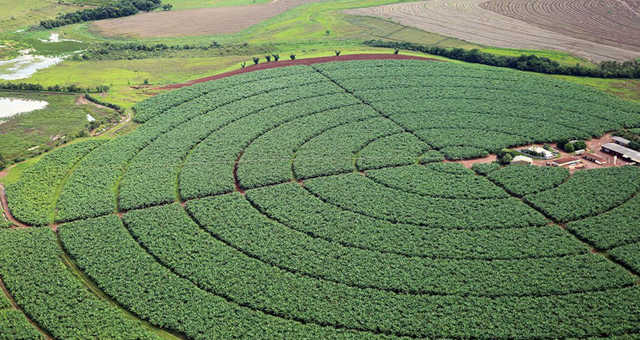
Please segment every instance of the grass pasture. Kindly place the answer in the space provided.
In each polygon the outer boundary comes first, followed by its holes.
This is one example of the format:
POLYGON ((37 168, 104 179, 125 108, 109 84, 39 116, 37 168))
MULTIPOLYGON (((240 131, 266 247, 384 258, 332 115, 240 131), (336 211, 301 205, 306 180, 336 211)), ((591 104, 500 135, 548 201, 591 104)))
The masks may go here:
POLYGON ((0 97, 16 98, 47 101, 48 105, 43 109, 13 116, 0 125, 0 152, 6 160, 23 159, 28 158, 41 153, 60 143, 63 135, 65 140, 69 141, 75 138, 82 131, 87 131, 87 115, 89 114, 98 121, 104 121, 106 125, 117 122, 120 118, 118 113, 110 109, 97 107, 92 104, 77 104, 78 94, 41 93, 31 92, 0 92, 0 97))
POLYGON ((595 136, 620 127, 640 127, 640 107, 589 88, 552 78, 509 70, 433 61, 367 60, 292 66, 249 72, 164 93, 136 105, 136 131, 101 143, 79 143, 45 156, 8 187, 10 206, 21 207, 17 215, 43 227, 0 232, 0 273, 10 293, 35 322, 55 338, 114 337, 124 331, 140 339, 183 337, 191 339, 230 338, 324 338, 369 339, 473 337, 477 338, 579 338, 621 336, 636 337, 640 295, 636 267, 638 236, 634 218, 609 220, 619 211, 637 211, 640 169, 633 167, 587 170, 571 175, 567 171, 490 167, 478 172, 448 161, 478 157, 511 146, 569 138, 595 136), (54 194, 34 197, 32 186, 54 194), (65 168, 62 176, 44 170, 51 167, 65 168), (83 288, 87 281, 101 294, 91 294, 83 288), (64 268, 73 267, 84 280, 64 268), (151 326, 171 331, 158 334, 151 326))

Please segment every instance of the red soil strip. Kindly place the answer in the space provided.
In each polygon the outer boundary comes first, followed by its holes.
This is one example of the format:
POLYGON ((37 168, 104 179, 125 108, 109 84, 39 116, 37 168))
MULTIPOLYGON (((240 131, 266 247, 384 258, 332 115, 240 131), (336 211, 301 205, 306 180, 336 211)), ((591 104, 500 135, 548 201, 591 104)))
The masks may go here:
POLYGON ((462 164, 465 168, 470 168, 474 165, 472 164, 481 163, 491 163, 497 160, 497 156, 494 154, 492 154, 482 158, 469 159, 463 160, 454 160, 456 161, 449 160, 445 160, 442 162, 449 163, 457 163, 462 164))
POLYGON ((5 192, 4 186, 0 183, 0 202, 4 211, 6 217, 15 227, 22 228, 28 228, 32 226, 30 226, 23 223, 14 218, 9 209, 5 192))
POLYGON ((298 65, 308 65, 338 61, 367 60, 418 60, 443 61, 436 59, 416 56, 389 54, 355 54, 348 55, 321 57, 301 59, 291 60, 283 60, 276 62, 266 62, 256 65, 248 66, 244 68, 208 77, 198 79, 183 83, 164 86, 155 89, 162 90, 175 89, 193 85, 195 84, 223 78, 239 74, 256 71, 274 68, 298 65))

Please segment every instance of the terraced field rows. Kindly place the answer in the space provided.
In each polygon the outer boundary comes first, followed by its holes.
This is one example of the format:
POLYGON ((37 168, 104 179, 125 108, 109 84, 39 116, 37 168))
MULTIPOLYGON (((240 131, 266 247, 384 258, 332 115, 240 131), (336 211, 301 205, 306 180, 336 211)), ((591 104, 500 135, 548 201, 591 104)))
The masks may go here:
POLYGON ((640 2, 633 0, 600 1, 596 0, 539 0, 535 1, 521 0, 490 0, 481 4, 481 7, 509 17, 524 21, 544 29, 581 39, 592 41, 606 45, 619 47, 629 50, 640 51, 640 10, 640 2))
POLYGON ((431 0, 411 2, 349 10, 345 13, 357 15, 374 16, 392 20, 404 25, 418 28, 423 30, 488 46, 518 49, 541 50, 557 50, 566 52, 595 61, 612 60, 626 61, 636 59, 640 54, 640 47, 638 43, 639 18, 637 1, 620 0, 610 1, 586 0, 531 0, 431 0))
POLYGON ((507 146, 597 134, 621 127, 640 127, 640 107, 572 84, 506 70, 412 61, 359 61, 262 71, 178 90, 138 105, 138 120, 145 123, 132 133, 99 146, 81 158, 61 186, 55 220, 60 222, 57 235, 46 228, 3 231, 0 238, 13 245, 0 253, 0 273, 13 297, 39 325, 56 337, 109 337, 127 326, 132 336, 151 339, 159 334, 141 321, 189 339, 240 338, 530 338, 639 336, 640 296, 635 210, 640 183, 640 169, 630 167, 582 172, 572 176, 558 169, 486 166, 477 172, 441 160, 479 156, 507 146), (60 261, 62 256, 113 301, 108 303, 87 292, 60 261), (59 314, 42 314, 60 304, 59 312, 74 315, 59 324, 51 323, 59 314), (49 296, 41 294, 47 283, 60 282, 49 296), (615 233, 608 221, 616 215, 615 233), (118 307, 136 316, 127 318, 118 307))

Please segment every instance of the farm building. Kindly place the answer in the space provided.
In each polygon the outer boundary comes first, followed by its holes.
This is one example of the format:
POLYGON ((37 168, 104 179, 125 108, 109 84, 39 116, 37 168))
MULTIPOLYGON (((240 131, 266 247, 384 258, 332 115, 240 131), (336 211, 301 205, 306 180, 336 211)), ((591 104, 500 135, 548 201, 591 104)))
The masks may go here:
POLYGON ((575 166, 581 163, 580 159, 576 157, 565 157, 553 161, 551 164, 553 165, 551 166, 562 167, 568 167, 575 166))
POLYGON ((536 146, 534 146, 523 150, 524 152, 529 151, 533 153, 541 155, 544 159, 550 159, 554 157, 554 155, 551 151, 547 150, 542 147, 536 146))
POLYGON ((602 145, 602 151, 621 157, 622 159, 640 164, 640 152, 634 150, 615 143, 607 143, 602 145))
POLYGON ((606 164, 607 162, 608 161, 604 158, 595 154, 587 153, 583 155, 583 158, 590 161, 595 163, 599 165, 606 164))
POLYGON ((623 146, 627 146, 630 144, 630 140, 627 139, 622 137, 617 136, 613 136, 612 139, 615 143, 623 146))
POLYGON ((529 157, 520 155, 514 157, 510 164, 531 165, 533 163, 533 159, 529 157))

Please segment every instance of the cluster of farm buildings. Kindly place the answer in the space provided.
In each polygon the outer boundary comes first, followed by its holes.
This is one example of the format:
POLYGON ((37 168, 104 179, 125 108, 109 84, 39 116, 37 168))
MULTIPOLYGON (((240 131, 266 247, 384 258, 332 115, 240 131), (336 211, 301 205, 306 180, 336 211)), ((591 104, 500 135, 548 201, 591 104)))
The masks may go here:
MULTIPOLYGON (((567 155, 554 159, 558 155, 551 150, 536 146, 525 149, 522 151, 539 155, 542 159, 546 160, 545 164, 549 166, 565 167, 572 170, 586 167, 585 162, 590 162, 598 166, 612 166, 626 164, 631 164, 640 165, 640 152, 633 149, 629 148, 630 141, 624 138, 616 136, 612 136, 611 141, 600 145, 600 152, 587 152, 587 150, 577 150, 571 155, 567 155), (612 160, 604 155, 613 156, 612 160)), ((511 164, 527 164, 531 165, 535 162, 533 158, 525 155, 518 155, 511 160, 511 164)))

